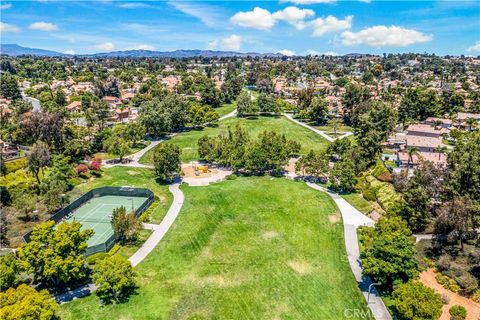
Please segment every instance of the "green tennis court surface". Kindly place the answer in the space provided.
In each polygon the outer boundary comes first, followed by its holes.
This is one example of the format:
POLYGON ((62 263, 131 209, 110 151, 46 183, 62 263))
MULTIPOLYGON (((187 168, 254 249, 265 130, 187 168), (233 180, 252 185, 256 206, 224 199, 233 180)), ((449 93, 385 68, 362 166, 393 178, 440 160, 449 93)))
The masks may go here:
POLYGON ((89 247, 103 243, 114 233, 111 223, 113 210, 119 207, 124 206, 128 212, 135 210, 141 206, 149 198, 145 197, 108 196, 102 196, 100 197, 94 197, 71 213, 66 220, 69 221, 77 221, 82 223, 82 229, 93 229, 94 235, 89 239, 88 244, 89 247))

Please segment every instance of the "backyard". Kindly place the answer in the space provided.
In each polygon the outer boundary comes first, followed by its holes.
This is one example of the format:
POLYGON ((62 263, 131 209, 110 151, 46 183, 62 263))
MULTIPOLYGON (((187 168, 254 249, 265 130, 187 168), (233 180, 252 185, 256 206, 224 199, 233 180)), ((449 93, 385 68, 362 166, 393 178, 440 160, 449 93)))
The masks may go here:
MULTIPOLYGON (((220 122, 217 127, 206 127, 202 130, 194 130, 179 134, 170 139, 169 142, 178 145, 182 150, 182 154, 181 158, 182 162, 186 162, 198 160, 197 143, 198 139, 205 135, 214 136, 221 132, 226 130, 230 127, 238 125, 244 126, 252 136, 256 136, 266 130, 271 130, 284 134, 287 138, 299 142, 302 146, 301 153, 304 154, 312 149, 317 150, 324 150, 328 146, 328 142, 320 136, 313 132, 305 128, 299 126, 283 117, 260 117, 253 119, 232 117, 220 122)), ((153 164, 153 159, 154 149, 148 152, 140 159, 140 163, 147 164, 153 164)))
POLYGON ((190 187, 182 185, 186 201, 176 221, 163 240, 145 260, 135 268, 139 274, 138 289, 128 302, 122 304, 101 306, 94 295, 62 305, 59 314, 62 318, 69 319, 306 319, 343 319, 345 309, 358 309, 366 314, 367 306, 351 272, 345 252, 341 218, 332 200, 325 194, 308 188, 304 183, 291 181, 284 178, 256 177, 230 180, 204 187, 190 187))

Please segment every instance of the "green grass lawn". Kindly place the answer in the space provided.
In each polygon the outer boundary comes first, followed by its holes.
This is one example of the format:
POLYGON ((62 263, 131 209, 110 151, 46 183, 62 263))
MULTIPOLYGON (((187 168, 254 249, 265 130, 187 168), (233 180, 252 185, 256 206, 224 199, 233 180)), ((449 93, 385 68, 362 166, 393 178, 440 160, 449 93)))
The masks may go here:
POLYGON ((358 210, 363 213, 368 213, 373 210, 371 203, 364 198, 361 193, 355 192, 347 194, 341 194, 342 197, 350 204, 358 210))
POLYGON ((224 104, 220 107, 219 108, 215 108, 215 110, 219 115, 221 117, 231 112, 236 109, 236 104, 234 101, 233 103, 225 104, 224 104))
MULTIPOLYGON (((117 158, 119 157, 110 153, 102 152, 98 152, 93 155, 93 157, 97 157, 102 159, 103 160, 108 160, 117 158)), ((133 154, 139 151, 144 148, 150 144, 150 141, 145 141, 145 142, 137 144, 136 146, 130 149, 129 155, 133 154)))
MULTIPOLYGON (((198 159, 198 147, 197 145, 198 139, 205 135, 214 136, 226 129, 230 126, 234 126, 238 124, 245 127, 252 136, 256 136, 260 133, 266 130, 273 130, 279 133, 283 133, 289 139, 297 140, 302 146, 301 154, 306 154, 310 149, 319 150, 323 150, 327 147, 328 143, 325 139, 311 131, 296 124, 283 117, 259 117, 255 119, 251 119, 232 117, 220 122, 217 127, 207 127, 202 130, 194 130, 179 134, 169 141, 179 146, 182 150, 182 154, 181 158, 182 162, 187 162, 198 159)), ((150 150, 140 159, 140 163, 147 164, 151 164, 153 161, 154 150, 150 150)))
POLYGON ((125 167, 115 167, 103 169, 102 176, 98 178, 91 178, 86 183, 78 184, 70 194, 71 198, 75 198, 84 193, 92 189, 107 186, 130 186, 150 189, 159 199, 158 204, 152 212, 148 220, 153 223, 160 223, 171 204, 172 200, 172 196, 168 189, 168 186, 160 184, 156 181, 153 170, 141 168, 125 167))
POLYGON ((291 181, 284 178, 257 177, 253 178, 240 178, 199 188, 182 186, 186 196, 186 201, 175 223, 158 246, 136 269, 139 275, 137 291, 125 304, 99 306, 98 298, 94 295, 62 305, 58 314, 64 319, 284 319, 344 319, 344 309, 359 309, 366 313, 367 307, 349 267, 345 251, 341 218, 333 202, 327 195, 309 188, 304 183, 291 181))

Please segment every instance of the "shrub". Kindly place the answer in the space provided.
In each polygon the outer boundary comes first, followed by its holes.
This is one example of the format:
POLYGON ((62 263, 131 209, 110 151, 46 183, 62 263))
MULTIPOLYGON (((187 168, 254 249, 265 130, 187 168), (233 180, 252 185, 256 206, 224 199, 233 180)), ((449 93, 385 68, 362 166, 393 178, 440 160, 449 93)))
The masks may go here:
POLYGON ((79 175, 80 175, 84 173, 87 173, 89 170, 87 166, 85 164, 81 163, 76 166, 75 170, 78 176, 79 175))
POLYGON ((121 246, 119 244, 115 244, 110 250, 108 253, 108 257, 109 255, 110 257, 114 255, 120 250, 121 246))
POLYGON ((457 278, 456 279, 457 282, 466 294, 470 294, 474 292, 478 287, 478 282, 476 278, 471 274, 467 272, 464 273, 464 274, 457 278))
POLYGON ((466 309, 462 306, 458 305, 453 305, 449 310, 449 312, 451 316, 450 320, 462 320, 466 319, 467 313, 466 309))
POLYGON ((99 252, 89 256, 86 258, 86 262, 90 265, 95 265, 99 261, 106 258, 107 257, 107 253, 103 252, 99 252))
POLYGON ((5 174, 11 173, 23 168, 26 166, 27 160, 25 157, 21 157, 23 158, 16 159, 11 161, 5 162, 5 174))
POLYGON ((454 279, 452 279, 445 275, 443 275, 439 273, 435 277, 438 283, 442 285, 445 288, 451 291, 456 293, 457 292, 461 289, 454 279))
POLYGON ((432 289, 424 286, 421 282, 408 282, 395 288, 393 295, 396 309, 401 319, 438 319, 441 313, 442 303, 441 296, 432 289))
POLYGON ((101 166, 102 162, 101 158, 96 157, 96 158, 93 159, 90 164, 90 169, 95 171, 99 171, 101 170, 101 166))
POLYGON ((471 298, 474 301, 478 303, 480 303, 480 289, 477 289, 473 294, 471 298))

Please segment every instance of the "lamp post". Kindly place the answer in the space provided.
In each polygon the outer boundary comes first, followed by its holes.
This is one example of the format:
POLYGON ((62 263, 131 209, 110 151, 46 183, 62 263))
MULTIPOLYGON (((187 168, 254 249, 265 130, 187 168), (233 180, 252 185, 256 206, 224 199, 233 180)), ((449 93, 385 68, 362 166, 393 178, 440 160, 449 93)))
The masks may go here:
POLYGON ((376 285, 380 285, 380 283, 371 283, 369 286, 368 290, 367 303, 368 304, 369 304, 369 300, 372 286, 376 285))

